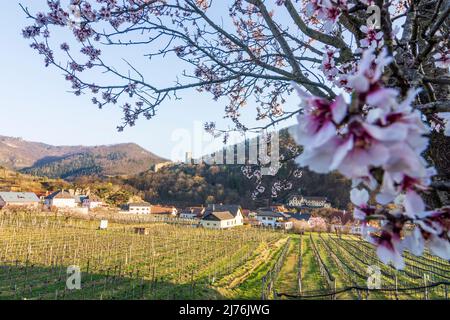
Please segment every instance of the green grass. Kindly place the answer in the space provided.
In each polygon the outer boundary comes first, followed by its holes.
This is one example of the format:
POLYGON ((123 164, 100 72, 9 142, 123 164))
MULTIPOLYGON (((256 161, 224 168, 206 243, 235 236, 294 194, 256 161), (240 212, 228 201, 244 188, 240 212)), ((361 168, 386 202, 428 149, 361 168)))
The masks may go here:
POLYGON ((286 293, 295 295, 299 293, 298 290, 298 277, 299 255, 299 237, 293 237, 290 246, 286 260, 281 270, 278 278, 275 284, 275 286, 278 292, 286 293))
POLYGON ((325 280, 320 273, 318 264, 314 257, 313 249, 312 249, 309 237, 309 235, 303 235, 303 250, 302 257, 303 261, 302 266, 302 292, 314 291, 323 290, 323 291, 327 290, 326 284, 325 280))
POLYGON ((282 246, 274 250, 267 262, 262 264, 254 270, 246 280, 234 290, 236 299, 260 299, 262 294, 262 284, 263 278, 270 269, 276 262, 278 258, 282 252, 283 248, 282 246))

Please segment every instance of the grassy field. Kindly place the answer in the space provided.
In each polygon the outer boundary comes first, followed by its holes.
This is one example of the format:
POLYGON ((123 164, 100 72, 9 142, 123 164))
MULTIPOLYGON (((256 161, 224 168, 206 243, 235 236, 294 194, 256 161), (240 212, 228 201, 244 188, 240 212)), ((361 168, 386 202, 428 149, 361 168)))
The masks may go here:
POLYGON ((98 230, 99 221, 57 216, 16 213, 12 214, 0 214, 0 299, 261 299, 262 295, 270 299, 287 299, 300 298, 329 299, 441 299, 447 296, 445 286, 438 286, 425 290, 401 290, 449 280, 450 263, 429 255, 421 258, 406 255, 407 268, 403 271, 396 271, 391 267, 380 264, 371 246, 353 236, 338 237, 330 234, 306 234, 302 236, 245 227, 221 231, 203 229, 164 223, 135 223, 111 222, 107 230, 98 230), (349 287, 366 287, 368 265, 380 266, 383 291, 369 293, 362 290, 344 290, 349 287), (66 288, 67 266, 78 266, 81 271, 81 290, 70 290, 66 288), (135 226, 148 228, 148 234, 142 235, 134 233, 135 226))

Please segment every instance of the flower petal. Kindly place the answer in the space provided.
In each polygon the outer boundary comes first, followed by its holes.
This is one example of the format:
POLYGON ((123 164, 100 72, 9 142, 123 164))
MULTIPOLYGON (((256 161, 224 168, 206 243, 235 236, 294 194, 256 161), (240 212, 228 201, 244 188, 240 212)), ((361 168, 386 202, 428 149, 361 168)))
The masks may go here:
POLYGON ((369 195, 366 189, 361 189, 353 188, 350 193, 350 199, 352 203, 359 207, 362 207, 367 204, 367 203, 369 199, 369 195))
POLYGON ((337 96, 334 102, 332 103, 331 108, 333 120, 336 124, 339 124, 345 117, 346 116, 348 107, 342 95, 338 95, 340 96, 337 96))
POLYGON ((410 190, 411 191, 407 191, 405 196, 403 205, 404 205, 406 215, 412 218, 414 218, 418 216, 423 212, 425 211, 425 205, 421 197, 414 191, 410 190))

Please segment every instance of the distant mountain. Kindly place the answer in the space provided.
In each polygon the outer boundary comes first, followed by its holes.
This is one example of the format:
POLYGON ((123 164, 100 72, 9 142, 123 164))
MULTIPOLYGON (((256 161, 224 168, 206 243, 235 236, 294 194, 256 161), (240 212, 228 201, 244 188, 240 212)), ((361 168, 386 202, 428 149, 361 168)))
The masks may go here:
POLYGON ((133 175, 150 169, 153 165, 167 160, 160 157, 144 149, 137 144, 131 143, 97 146, 54 146, 36 142, 31 142, 18 138, 0 136, 0 166, 39 176, 46 176, 52 178, 58 178, 69 179, 86 175, 113 176, 124 176, 133 175))

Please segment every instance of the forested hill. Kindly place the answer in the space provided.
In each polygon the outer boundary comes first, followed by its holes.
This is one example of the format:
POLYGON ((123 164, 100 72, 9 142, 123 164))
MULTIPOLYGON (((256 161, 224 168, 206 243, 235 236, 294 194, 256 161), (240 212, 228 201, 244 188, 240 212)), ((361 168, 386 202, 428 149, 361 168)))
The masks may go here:
MULTIPOLYGON (((291 193, 299 193, 309 196, 326 196, 336 208, 346 209, 349 202, 350 181, 336 173, 324 175, 314 173, 301 167, 302 177, 298 179, 292 179, 292 189, 279 193, 276 198, 271 196, 271 187, 276 180, 286 178, 292 170, 298 168, 294 161, 290 160, 284 164, 276 177, 265 176, 262 181, 265 190, 255 201, 251 196, 256 186, 255 181, 247 179, 241 171, 241 165, 213 165, 201 164, 197 165, 175 164, 162 168, 158 172, 148 171, 126 179, 126 183, 143 192, 146 200, 152 202, 160 202, 181 205, 179 206, 210 203, 237 203, 247 208, 255 208, 267 205, 270 202, 285 202, 291 193)), ((282 151, 288 145, 293 142, 286 130, 281 130, 280 135, 280 143, 282 151)))
MULTIPOLYGON (((179 164, 164 168, 156 172, 150 172, 142 173, 126 180, 127 183, 144 193, 144 197, 147 201, 167 203, 183 206, 208 203, 237 203, 247 208, 255 208, 266 205, 270 197, 266 194, 259 199, 253 200, 251 194, 255 187, 254 182, 244 177, 239 165, 192 165, 179 164)), ((304 169, 303 175, 295 185, 292 192, 297 192, 300 187, 302 195, 319 196, 325 196, 330 200, 334 207, 346 209, 349 200, 348 196, 351 183, 338 174, 319 175, 304 169)), ((273 202, 283 202, 287 199, 287 195, 282 197, 272 199, 273 202)))
POLYGON ((31 142, 18 138, 0 136, 0 165, 10 169, 17 170, 26 173, 53 178, 71 179, 78 176, 93 175, 113 176, 120 175, 133 175, 150 169, 154 164, 166 161, 166 160, 144 149, 136 144, 132 143, 98 146, 54 146, 36 142, 31 142))

